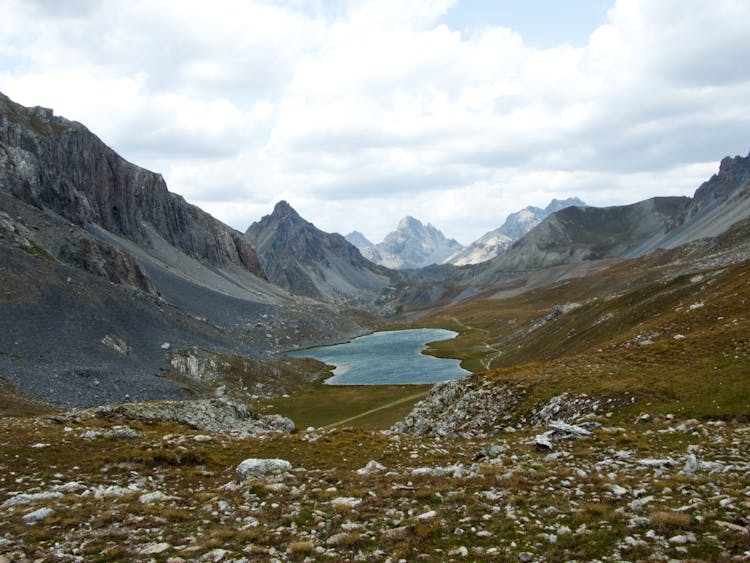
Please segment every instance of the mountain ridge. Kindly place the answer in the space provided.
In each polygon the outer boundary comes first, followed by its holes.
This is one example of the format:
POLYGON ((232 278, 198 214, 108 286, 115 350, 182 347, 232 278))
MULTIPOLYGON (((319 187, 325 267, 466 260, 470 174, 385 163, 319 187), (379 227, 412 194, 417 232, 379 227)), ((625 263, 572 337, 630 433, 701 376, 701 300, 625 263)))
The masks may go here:
POLYGON ((515 241, 520 239, 545 218, 555 212, 570 206, 587 206, 584 202, 575 196, 564 200, 552 199, 544 209, 534 206, 530 206, 508 215, 503 225, 486 233, 466 247, 458 251, 444 260, 443 263, 459 266, 481 263, 491 259, 507 251, 515 241))

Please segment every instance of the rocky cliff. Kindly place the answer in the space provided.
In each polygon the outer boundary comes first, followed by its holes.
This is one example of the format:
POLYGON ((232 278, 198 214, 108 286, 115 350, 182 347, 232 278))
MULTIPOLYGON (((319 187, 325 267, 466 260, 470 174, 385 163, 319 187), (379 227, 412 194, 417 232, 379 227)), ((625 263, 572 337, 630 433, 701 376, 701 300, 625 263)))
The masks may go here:
POLYGON ((53 115, 52 110, 38 107, 26 109, 0 93, 0 189, 40 209, 47 209, 84 228, 95 225, 147 248, 154 244, 154 234, 198 261, 217 266, 237 265, 257 276, 263 277, 262 265, 252 247, 240 234, 168 190, 162 176, 127 162, 82 125, 53 115))
POLYGON ((736 156, 722 159, 718 172, 700 186, 675 217, 673 223, 667 231, 655 234, 630 250, 626 256, 641 256, 659 248, 672 248, 701 238, 714 237, 726 231, 734 224, 750 216, 750 155, 746 157, 736 156))

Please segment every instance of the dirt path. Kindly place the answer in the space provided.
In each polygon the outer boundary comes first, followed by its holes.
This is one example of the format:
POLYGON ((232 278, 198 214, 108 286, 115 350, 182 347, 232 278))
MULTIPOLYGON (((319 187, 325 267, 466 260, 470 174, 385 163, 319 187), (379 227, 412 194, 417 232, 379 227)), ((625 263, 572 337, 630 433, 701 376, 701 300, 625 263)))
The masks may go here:
POLYGON ((430 391, 424 391, 419 393, 405 397, 389 403, 364 412, 356 415, 321 427, 321 429, 328 429, 345 424, 369 415, 376 412, 383 410, 426 396, 430 391))

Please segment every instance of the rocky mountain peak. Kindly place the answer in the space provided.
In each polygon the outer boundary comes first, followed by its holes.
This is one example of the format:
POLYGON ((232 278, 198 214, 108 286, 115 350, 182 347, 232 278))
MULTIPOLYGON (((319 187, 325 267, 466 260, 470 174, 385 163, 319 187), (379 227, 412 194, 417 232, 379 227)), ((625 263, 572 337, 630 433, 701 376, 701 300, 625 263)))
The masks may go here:
POLYGON ((421 228, 425 228, 424 227, 423 223, 412 216, 407 215, 399 222, 397 226, 397 230, 412 230, 421 228))
POLYGON ((468 246, 445 259, 444 264, 460 265, 475 264, 487 261, 507 251, 515 241, 520 239, 528 233, 544 219, 554 213, 571 206, 586 207, 585 203, 577 197, 562 199, 552 199, 544 209, 534 206, 529 206, 509 215, 502 226, 488 232, 468 246))
POLYGON ((257 250, 270 281, 293 292, 315 298, 341 301, 362 306, 369 306, 383 288, 388 286, 390 282, 387 271, 364 258, 358 249, 339 234, 324 232, 303 218, 284 200, 276 204, 273 213, 252 224, 244 235, 257 250))
POLYGON ((288 202, 284 200, 280 200, 275 206, 273 211, 272 216, 280 218, 288 217, 294 219, 301 219, 300 215, 296 212, 288 202))
POLYGON ((169 192, 162 176, 129 163, 82 125, 54 115, 52 110, 39 107, 27 108, 0 94, 0 146, 5 148, 0 159, 0 192, 40 209, 45 209, 88 231, 100 229, 116 237, 127 239, 148 252, 168 247, 213 267, 239 267, 259 277, 264 276, 258 257, 242 235, 186 201, 179 195, 169 192))

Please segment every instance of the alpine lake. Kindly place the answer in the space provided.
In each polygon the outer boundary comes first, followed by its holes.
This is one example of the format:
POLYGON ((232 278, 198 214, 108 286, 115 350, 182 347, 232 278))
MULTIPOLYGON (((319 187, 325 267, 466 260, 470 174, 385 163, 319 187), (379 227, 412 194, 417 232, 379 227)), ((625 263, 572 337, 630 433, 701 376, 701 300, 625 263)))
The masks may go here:
POLYGON ((310 357, 334 366, 333 376, 324 382, 330 385, 380 385, 429 384, 465 377, 469 372, 461 368, 459 360, 439 358, 422 353, 427 347, 428 343, 454 338, 458 333, 449 330, 441 329, 411 329, 407 330, 382 331, 363 336, 341 344, 306 349, 287 353, 290 357, 310 357))

